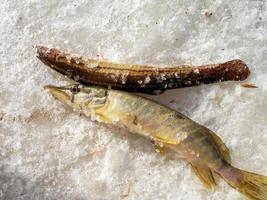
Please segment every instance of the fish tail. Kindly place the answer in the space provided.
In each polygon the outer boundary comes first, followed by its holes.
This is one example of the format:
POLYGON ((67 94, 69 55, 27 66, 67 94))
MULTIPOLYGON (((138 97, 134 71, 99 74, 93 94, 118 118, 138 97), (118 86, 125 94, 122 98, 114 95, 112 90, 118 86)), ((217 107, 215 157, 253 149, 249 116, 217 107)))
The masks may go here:
POLYGON ((227 183, 245 196, 249 199, 254 200, 267 200, 267 177, 262 175, 257 174, 238 169, 234 167, 229 164, 225 165, 227 166, 222 167, 222 168, 219 173, 224 179, 227 183))

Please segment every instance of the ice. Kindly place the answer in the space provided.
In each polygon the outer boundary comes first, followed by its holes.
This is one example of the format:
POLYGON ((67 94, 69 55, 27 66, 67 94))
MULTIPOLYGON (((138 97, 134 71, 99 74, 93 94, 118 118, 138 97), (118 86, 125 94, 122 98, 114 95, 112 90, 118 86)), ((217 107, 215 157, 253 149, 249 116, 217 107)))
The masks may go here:
POLYGON ((200 74, 199 69, 195 69, 193 70, 195 74, 199 74, 199 72, 200 74))
POLYGON ((144 83, 146 84, 150 83, 151 79, 149 75, 148 74, 145 78, 144 83))
POLYGON ((64 51, 94 58, 99 51, 109 61, 120 63, 172 66, 183 64, 192 64, 196 65, 221 62, 236 58, 244 60, 250 68, 252 73, 247 82, 256 84, 259 88, 253 89, 240 87, 239 82, 223 83, 173 90, 156 97, 150 97, 179 111, 215 131, 225 142, 230 149, 234 165, 243 169, 267 175, 267 129, 266 125, 267 109, 267 86, 266 82, 267 68, 267 5, 265 1, 259 0, 231 1, 233 0, 203 1, 183 0, 179 1, 141 0, 108 1, 76 1, 2 0, 0 8, 0 89, 0 199, 99 199, 103 200, 132 199, 206 200, 211 199, 242 199, 241 195, 218 178, 218 185, 214 192, 207 192, 193 173, 188 164, 175 155, 163 155, 156 153, 150 142, 123 130, 92 121, 57 102, 44 91, 43 86, 47 84, 63 85, 72 83, 69 79, 48 68, 37 59, 32 45, 44 45, 50 47, 57 47, 64 51))
POLYGON ((141 80, 136 81, 138 82, 138 84, 142 85, 143 83, 143 81, 141 80))

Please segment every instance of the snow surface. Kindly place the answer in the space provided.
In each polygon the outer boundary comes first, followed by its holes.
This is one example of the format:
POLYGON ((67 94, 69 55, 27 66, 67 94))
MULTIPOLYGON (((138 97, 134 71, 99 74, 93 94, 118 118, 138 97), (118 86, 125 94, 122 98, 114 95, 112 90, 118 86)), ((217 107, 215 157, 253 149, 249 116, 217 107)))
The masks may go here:
POLYGON ((135 199, 203 200, 242 199, 241 195, 228 186, 223 180, 218 178, 218 186, 214 192, 207 192, 192 172, 189 165, 174 154, 163 156, 155 152, 151 144, 144 139, 121 130, 91 121, 52 99, 42 88, 47 84, 65 85, 70 81, 47 67, 37 60, 32 45, 39 44, 51 47, 59 47, 64 51, 96 57, 100 55, 110 61, 134 64, 173 65, 184 64, 204 64, 225 61, 236 58, 244 60, 249 66, 252 73, 247 82, 255 83, 259 88, 255 89, 242 88, 238 82, 214 84, 191 88, 173 90, 152 98, 181 112, 218 133, 230 149, 234 165, 243 169, 267 175, 267 128, 266 124, 267 110, 267 3, 263 0, 228 0, 202 1, 184 0, 177 1, 147 0, 97 1, 81 0, 77 1, 2 0, 0 7, 0 106, 0 199, 92 199, 96 200, 135 199), (207 10, 213 14, 205 16, 207 10))

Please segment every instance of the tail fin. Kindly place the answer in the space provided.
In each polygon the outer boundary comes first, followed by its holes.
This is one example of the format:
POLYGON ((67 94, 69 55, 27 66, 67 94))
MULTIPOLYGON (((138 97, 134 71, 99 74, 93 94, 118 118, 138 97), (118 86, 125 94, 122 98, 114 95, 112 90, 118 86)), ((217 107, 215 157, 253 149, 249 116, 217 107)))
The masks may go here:
POLYGON ((233 167, 229 165, 222 170, 221 169, 220 175, 224 178, 227 183, 244 195, 249 199, 254 200, 267 200, 267 177, 253 173, 244 171, 233 167))

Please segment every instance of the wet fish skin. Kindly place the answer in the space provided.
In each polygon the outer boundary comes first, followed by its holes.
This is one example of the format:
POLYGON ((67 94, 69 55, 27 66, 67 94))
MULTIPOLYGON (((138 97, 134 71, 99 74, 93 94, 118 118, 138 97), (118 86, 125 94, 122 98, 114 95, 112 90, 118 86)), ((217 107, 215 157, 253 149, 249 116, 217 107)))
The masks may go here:
POLYGON ((240 81, 246 79, 250 73, 249 69, 243 61, 236 59, 223 63, 198 66, 181 65, 174 67, 159 67, 138 65, 118 64, 102 61, 95 59, 91 59, 80 56, 71 55, 54 48, 50 49, 42 46, 36 46, 37 52, 37 56, 43 63, 62 74, 67 76, 80 83, 87 85, 95 85, 108 87, 109 86, 113 88, 128 91, 140 92, 150 94, 159 94, 169 89, 188 87, 217 82, 226 81, 240 81))
POLYGON ((207 128, 198 124, 182 114, 163 105, 157 103, 145 98, 126 92, 115 90, 96 87, 87 87, 80 85, 74 85, 63 87, 47 86, 45 87, 53 97, 90 117, 94 120, 127 129, 131 132, 147 138, 151 140, 162 148, 170 149, 181 154, 192 166, 194 171, 207 189, 212 189, 216 184, 213 177, 213 173, 217 173, 231 186, 243 194, 249 199, 267 200, 267 177, 238 169, 232 166, 230 162, 229 150, 218 136, 213 132, 207 128))

